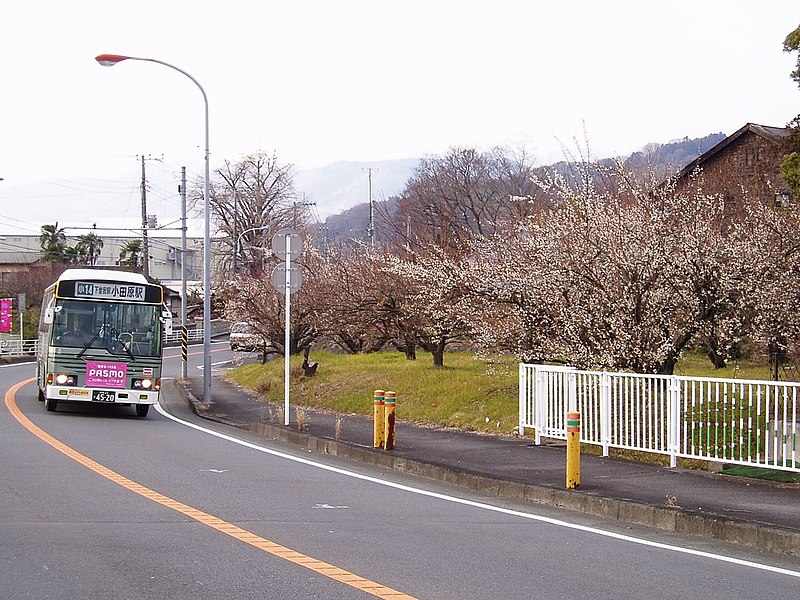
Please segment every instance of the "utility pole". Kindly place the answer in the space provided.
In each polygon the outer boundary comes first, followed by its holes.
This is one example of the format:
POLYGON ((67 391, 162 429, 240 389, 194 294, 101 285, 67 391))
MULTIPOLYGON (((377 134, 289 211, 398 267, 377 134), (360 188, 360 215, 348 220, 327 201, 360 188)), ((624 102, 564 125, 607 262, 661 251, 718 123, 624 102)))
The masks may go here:
POLYGON ((238 218, 237 213, 237 196, 235 180, 234 179, 233 200, 233 230, 232 237, 233 259, 232 263, 234 276, 238 273, 237 254, 237 243, 238 239, 237 234, 237 222, 238 218))
POLYGON ((322 249, 325 254, 327 255, 328 240, 328 233, 329 229, 325 226, 320 226, 319 230, 323 235, 323 245, 322 249))
POLYGON ((369 217, 368 236, 370 245, 374 245, 374 212, 372 190, 372 168, 368 168, 369 196, 369 217))
POLYGON ((374 245, 374 207, 372 189, 372 175, 373 167, 367 167, 366 169, 368 173, 369 205, 369 224, 367 229, 368 237, 370 245, 374 245))
POLYGON ((305 202, 305 193, 303 193, 303 202, 293 202, 293 223, 292 227, 295 229, 297 228, 298 218, 298 207, 302 206, 303 207, 315 206, 317 202, 305 202))
POLYGON ((149 248, 147 228, 146 189, 145 156, 141 155, 141 200, 142 222, 142 234, 143 242, 142 246, 143 250, 143 272, 144 276, 149 278, 149 248))
POLYGON ((181 167, 181 183, 180 187, 181 205, 181 316, 181 346, 182 350, 181 371, 181 379, 186 380, 188 376, 187 367, 188 352, 187 304, 188 300, 187 295, 186 268, 187 244, 186 207, 186 167, 181 167))

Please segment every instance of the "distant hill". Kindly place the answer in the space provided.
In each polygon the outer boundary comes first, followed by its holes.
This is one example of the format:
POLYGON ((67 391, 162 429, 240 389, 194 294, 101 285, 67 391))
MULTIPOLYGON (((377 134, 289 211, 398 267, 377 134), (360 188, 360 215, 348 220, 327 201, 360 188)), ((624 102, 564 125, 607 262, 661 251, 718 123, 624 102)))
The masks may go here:
MULTIPOLYGON (((343 211, 336 215, 329 216, 325 223, 326 234, 327 241, 354 239, 359 240, 368 240, 369 210, 369 203, 362 203, 343 211)), ((394 202, 394 200, 388 200, 388 202, 394 202)))
MULTIPOLYGON (((701 138, 689 139, 688 137, 663 144, 648 144, 641 150, 633 153, 627 157, 621 157, 623 166, 630 172, 642 174, 651 171, 659 178, 665 178, 678 172, 686 165, 727 137, 724 133, 715 133, 701 138)), ((534 171, 540 176, 546 178, 549 173, 559 173, 563 175, 577 175, 582 170, 576 170, 574 162, 561 161, 550 165, 539 167, 534 171)), ((615 164, 615 158, 604 158, 592 163, 607 168, 612 168, 615 164)), ((591 170, 595 176, 602 178, 603 175, 591 170)))
POLYGON ((384 200, 399 194, 403 189, 419 159, 408 159, 358 162, 348 161, 340 161, 318 168, 302 170, 296 173, 294 178, 295 188, 305 195, 305 201, 315 203, 317 213, 323 221, 332 215, 339 214, 356 205, 369 203, 369 179, 371 170, 373 200, 384 200))
MULTIPOLYGON (((325 237, 329 240, 357 239, 366 240, 369 221, 368 167, 373 167, 373 201, 393 202, 392 198, 402 191, 419 159, 409 159, 368 163, 338 162, 322 168, 300 172, 296 177, 297 188, 307 194, 306 200, 317 202, 317 210, 325 223, 326 233, 325 237)), ((716 133, 700 138, 675 140, 664 144, 650 144, 624 159, 623 164, 633 171, 652 167, 661 178, 676 173, 693 160, 724 139, 726 135, 722 133, 716 133)), ((569 163, 563 162, 541 168, 560 170, 566 173, 570 168, 569 163)), ((601 164, 612 160, 602 159, 601 164)))
POLYGON ((637 170, 644 169, 650 166, 656 169, 657 174, 665 177, 678 172, 685 166, 727 137, 724 133, 714 133, 702 138, 690 139, 686 137, 681 140, 673 141, 662 145, 652 144, 640 151, 633 153, 624 161, 624 165, 631 170, 637 170))

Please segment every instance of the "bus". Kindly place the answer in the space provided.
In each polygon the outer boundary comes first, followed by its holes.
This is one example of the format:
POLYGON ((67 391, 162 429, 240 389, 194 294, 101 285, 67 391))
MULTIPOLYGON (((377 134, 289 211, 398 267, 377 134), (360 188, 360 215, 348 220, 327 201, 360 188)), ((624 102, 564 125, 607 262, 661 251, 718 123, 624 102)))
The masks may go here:
POLYGON ((162 367, 162 348, 164 335, 172 333, 172 315, 164 303, 164 290, 162 286, 151 283, 141 274, 110 270, 84 268, 67 270, 45 290, 38 333, 37 378, 39 400, 44 402, 47 411, 55 411, 60 403, 82 402, 135 406, 137 416, 146 418, 150 406, 157 403, 160 390, 162 367))

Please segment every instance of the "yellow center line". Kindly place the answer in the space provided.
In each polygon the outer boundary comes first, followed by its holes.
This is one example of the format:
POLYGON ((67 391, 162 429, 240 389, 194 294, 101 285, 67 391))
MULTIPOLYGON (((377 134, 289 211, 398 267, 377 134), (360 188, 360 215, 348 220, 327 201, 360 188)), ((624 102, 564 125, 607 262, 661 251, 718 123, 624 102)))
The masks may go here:
POLYGON ((161 494, 123 476, 89 458, 53 437, 36 425, 21 412, 15 401, 15 394, 23 386, 34 381, 34 377, 13 385, 5 394, 5 404, 12 415, 20 424, 37 437, 57 450, 89 469, 111 481, 143 497, 180 513, 215 530, 272 555, 281 558, 327 577, 365 592, 378 598, 415 600, 413 597, 362 577, 330 564, 313 558, 259 536, 221 519, 161 494))

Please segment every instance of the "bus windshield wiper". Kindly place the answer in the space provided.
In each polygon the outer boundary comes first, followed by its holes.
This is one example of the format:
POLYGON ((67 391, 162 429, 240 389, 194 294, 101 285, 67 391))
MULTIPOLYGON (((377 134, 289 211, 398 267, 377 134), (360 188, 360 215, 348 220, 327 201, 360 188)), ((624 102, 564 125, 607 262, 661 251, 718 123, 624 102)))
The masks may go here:
POLYGON ((76 358, 81 358, 83 355, 92 345, 99 337, 103 332, 103 327, 101 327, 93 336, 84 346, 78 354, 76 358))
MULTIPOLYGON (((137 360, 131 349, 121 338, 118 331, 111 325, 103 324, 78 354, 77 358, 83 357, 82 356, 102 334, 105 337, 107 333, 110 334, 108 338, 120 343, 123 348, 132 361, 137 360)), ((105 348, 110 351, 110 343, 106 342, 105 348)))

